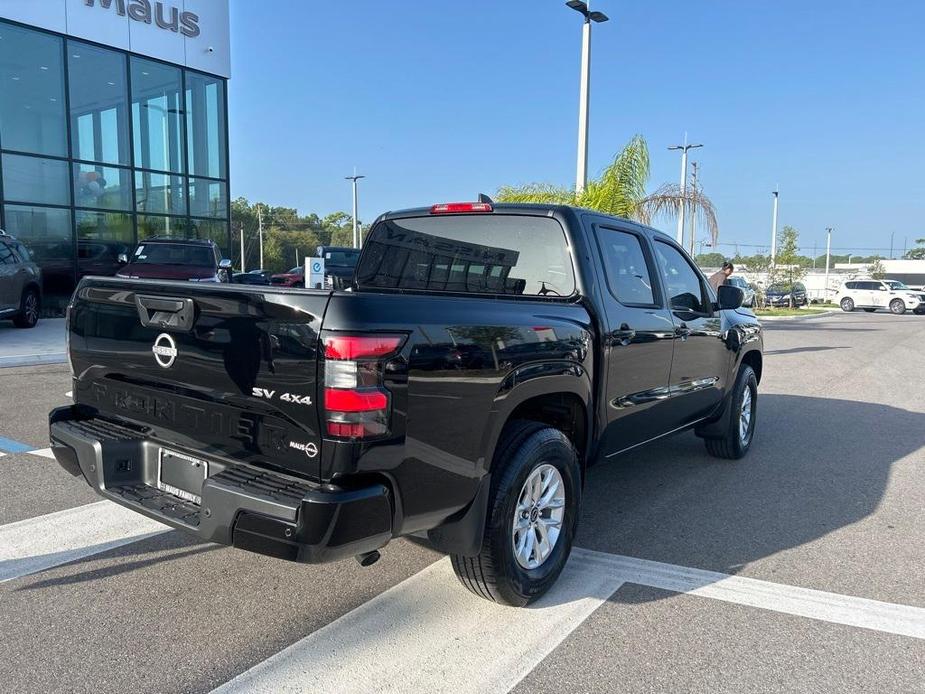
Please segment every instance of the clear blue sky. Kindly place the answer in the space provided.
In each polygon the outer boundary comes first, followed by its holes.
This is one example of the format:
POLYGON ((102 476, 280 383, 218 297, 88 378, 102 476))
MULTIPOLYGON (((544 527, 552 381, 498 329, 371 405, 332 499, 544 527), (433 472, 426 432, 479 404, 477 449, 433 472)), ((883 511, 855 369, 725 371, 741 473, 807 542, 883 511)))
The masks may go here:
MULTIPOLYGON (((834 226, 833 247, 888 247, 893 231, 897 248, 925 234, 925 3, 912 0, 886 2, 779 0, 774 2, 710 1, 595 0, 593 7, 607 13, 612 21, 595 27, 593 40, 590 169, 598 172, 634 133, 642 133, 649 143, 652 161, 651 188, 680 176, 679 153, 666 151, 688 131, 691 141, 706 144, 697 154, 705 190, 717 205, 722 241, 769 245, 772 189, 780 183, 781 223, 798 227, 805 250, 824 252, 826 226, 834 226)), ((230 112, 232 194, 321 214, 351 208, 349 183, 343 179, 356 165, 362 175, 360 217, 368 221, 384 210, 474 197, 479 192, 493 193, 500 184, 539 181, 572 184, 574 177, 581 17, 558 0, 467 0, 463 2, 232 0, 232 65, 230 112)))

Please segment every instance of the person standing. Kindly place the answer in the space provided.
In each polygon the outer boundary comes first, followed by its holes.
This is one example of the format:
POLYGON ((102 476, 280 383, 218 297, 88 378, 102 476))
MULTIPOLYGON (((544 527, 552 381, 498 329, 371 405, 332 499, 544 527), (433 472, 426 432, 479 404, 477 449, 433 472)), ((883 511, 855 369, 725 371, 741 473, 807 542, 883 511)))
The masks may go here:
POLYGON ((728 260, 723 262, 721 269, 709 277, 709 283, 717 293, 719 286, 726 283, 728 279, 734 272, 734 265, 728 260))

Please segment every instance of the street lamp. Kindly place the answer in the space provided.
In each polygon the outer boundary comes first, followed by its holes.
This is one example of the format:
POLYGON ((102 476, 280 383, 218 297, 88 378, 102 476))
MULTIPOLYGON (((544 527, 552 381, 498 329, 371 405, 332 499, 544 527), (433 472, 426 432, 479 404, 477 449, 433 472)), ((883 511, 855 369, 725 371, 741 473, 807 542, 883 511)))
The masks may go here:
POLYGON ((827 303, 828 296, 829 284, 830 253, 831 247, 831 236, 833 229, 829 226, 826 230, 827 234, 826 259, 825 271, 824 290, 824 299, 827 303))
POLYGON ((589 115, 590 65, 591 22, 602 23, 608 21, 608 17, 600 11, 590 11, 588 3, 581 0, 570 0, 565 4, 570 8, 582 14, 584 18, 582 33, 582 46, 580 76, 580 90, 576 179, 576 193, 580 193, 585 189, 587 182, 587 166, 589 115))
POLYGON ((365 175, 357 175, 354 169, 354 175, 345 177, 345 180, 352 180, 353 198, 353 248, 359 248, 358 225, 357 219, 358 195, 357 183, 359 179, 365 178, 365 175))
POLYGON ((703 147, 703 144, 687 144, 687 136, 685 132, 685 141, 683 145, 669 146, 669 150, 682 150, 681 173, 681 194, 682 198, 680 208, 676 238, 678 244, 683 245, 683 237, 685 220, 686 202, 685 196, 686 190, 687 168, 687 162, 688 152, 690 149, 703 147))

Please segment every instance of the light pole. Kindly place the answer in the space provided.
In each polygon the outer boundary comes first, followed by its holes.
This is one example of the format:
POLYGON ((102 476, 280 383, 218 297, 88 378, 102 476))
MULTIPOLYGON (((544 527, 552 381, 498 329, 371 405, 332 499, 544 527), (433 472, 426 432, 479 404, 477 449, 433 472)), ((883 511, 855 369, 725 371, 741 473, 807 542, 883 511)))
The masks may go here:
POLYGON ((827 303, 828 296, 829 282, 830 254, 831 246, 831 236, 833 229, 830 227, 826 228, 827 234, 826 259, 824 287, 824 299, 827 303))
POLYGON ((589 3, 582 0, 568 0, 567 6, 583 15, 582 44, 580 78, 579 118, 578 129, 578 141, 576 175, 576 193, 580 193, 585 189, 587 182, 587 165, 588 143, 590 74, 591 22, 601 23, 609 20, 605 14, 596 11, 592 12, 589 8, 589 3))
POLYGON ((668 150, 682 150, 681 171, 681 194, 682 198, 680 206, 676 239, 678 244, 683 245, 683 240, 686 206, 686 194, 687 162, 688 152, 690 149, 703 147, 703 144, 687 144, 687 134, 685 133, 684 145, 669 146, 668 150))
POLYGON ((365 178, 365 175, 357 175, 354 168, 354 175, 345 177, 345 180, 352 180, 353 198, 353 248, 359 248, 358 225, 357 219, 358 197, 358 192, 357 183, 359 179, 365 178))
MULTIPOLYGON (((694 256, 694 251, 696 235, 696 218, 697 208, 696 203, 692 201, 691 206, 691 226, 690 249, 691 256, 694 256)), ((695 193, 698 189, 698 162, 694 161, 692 164, 692 181, 691 183, 692 189, 695 193)))
POLYGON ((776 189, 772 192, 773 198, 772 226, 771 245, 770 266, 773 270, 776 264, 776 240, 778 220, 779 191, 776 189))

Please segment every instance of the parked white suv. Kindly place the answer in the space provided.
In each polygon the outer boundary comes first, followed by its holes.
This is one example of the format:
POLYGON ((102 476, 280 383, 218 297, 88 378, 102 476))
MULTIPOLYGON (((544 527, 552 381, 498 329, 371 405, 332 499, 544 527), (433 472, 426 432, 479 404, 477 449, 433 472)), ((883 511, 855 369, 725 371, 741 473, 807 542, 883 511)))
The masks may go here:
POLYGON ((836 299, 843 311, 849 312, 860 308, 868 312, 873 312, 880 308, 889 310, 895 314, 902 314, 907 310, 911 310, 917 314, 925 313, 925 293, 912 290, 900 281, 887 279, 883 280, 875 280, 868 279, 847 281, 840 290, 836 299))

